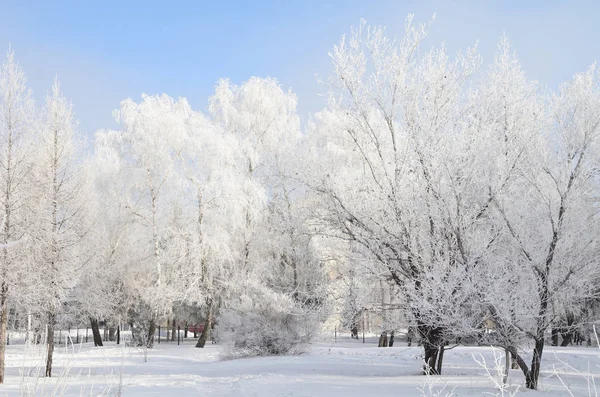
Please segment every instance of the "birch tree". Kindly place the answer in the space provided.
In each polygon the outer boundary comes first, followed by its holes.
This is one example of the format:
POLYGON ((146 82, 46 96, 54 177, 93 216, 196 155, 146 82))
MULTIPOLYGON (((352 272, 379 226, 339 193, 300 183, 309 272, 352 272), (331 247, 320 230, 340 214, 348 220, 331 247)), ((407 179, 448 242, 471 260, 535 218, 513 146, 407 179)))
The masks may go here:
POLYGON ((182 168, 190 190, 190 197, 187 221, 189 225, 188 250, 191 265, 183 274, 186 281, 187 300, 199 307, 203 314, 204 328, 195 347, 203 348, 215 323, 218 309, 222 304, 226 304, 233 293, 235 283, 231 281, 239 270, 240 255, 239 244, 244 229, 246 204, 244 192, 253 190, 255 186, 248 183, 244 173, 235 167, 241 155, 239 142, 236 137, 229 135, 203 115, 196 113, 188 122, 188 132, 185 149, 181 151, 182 168))
MULTIPOLYGON (((311 251, 311 245, 308 231, 304 228, 296 202, 303 197, 300 190, 289 177, 301 163, 295 153, 300 140, 300 122, 296 110, 297 99, 293 93, 283 91, 275 79, 254 77, 238 87, 225 80, 219 83, 210 102, 210 113, 216 124, 228 134, 235 136, 240 141, 241 155, 237 161, 237 167, 247 182, 239 201, 244 201, 245 213, 243 217, 245 223, 240 231, 240 266, 235 276, 243 291, 239 304, 247 308, 248 302, 253 302, 246 318, 235 320, 252 322, 259 318, 269 322, 279 315, 286 317, 291 311, 298 315, 307 308, 302 305, 316 302, 315 295, 317 288, 314 284, 321 274, 318 261, 311 251), (278 305, 273 301, 289 302, 289 305, 278 305), (309 282, 309 274, 316 277, 309 282), (311 269, 320 271, 311 274, 311 269), (258 313, 250 313, 253 309, 258 313), (266 312, 272 313, 265 317, 266 312)), ((235 335, 237 346, 244 346, 252 341, 242 341, 243 337, 235 335)))
POLYGON ((78 281, 77 288, 77 298, 82 316, 89 319, 93 333, 95 346, 103 346, 98 324, 101 319, 113 319, 120 327, 122 321, 127 321, 127 313, 130 308, 129 292, 126 287, 127 283, 127 266, 131 258, 128 254, 133 251, 132 234, 135 226, 130 212, 126 207, 125 185, 127 180, 121 167, 120 154, 113 141, 120 135, 114 131, 98 131, 95 136, 94 156, 88 160, 86 165, 90 172, 89 176, 94 187, 92 196, 88 206, 94 217, 93 232, 87 242, 88 250, 94 254, 78 281))
POLYGON ((157 321, 172 308, 172 303, 178 293, 168 284, 169 272, 168 264, 174 262, 165 256, 164 238, 168 227, 168 214, 177 195, 181 193, 181 174, 176 167, 186 131, 186 123, 192 110, 184 99, 176 101, 165 95, 161 96, 143 96, 142 102, 138 104, 131 100, 122 101, 120 110, 116 112, 117 121, 122 122, 123 130, 111 133, 110 141, 117 151, 120 170, 123 186, 124 208, 131 220, 132 251, 128 255, 131 261, 127 265, 127 279, 130 284, 126 289, 137 295, 138 306, 132 313, 141 317, 141 330, 136 333, 147 346, 152 346, 157 321))

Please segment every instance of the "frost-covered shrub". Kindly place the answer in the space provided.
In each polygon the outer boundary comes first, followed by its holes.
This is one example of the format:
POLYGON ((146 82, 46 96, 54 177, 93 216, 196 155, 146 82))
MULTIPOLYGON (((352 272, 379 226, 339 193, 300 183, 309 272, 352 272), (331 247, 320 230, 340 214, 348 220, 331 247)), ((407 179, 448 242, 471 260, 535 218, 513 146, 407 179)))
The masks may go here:
POLYGON ((288 301, 281 305, 281 301, 276 305, 267 305, 267 307, 252 307, 246 306, 237 310, 229 310, 223 313, 220 318, 217 330, 219 338, 228 346, 223 355, 226 359, 243 357, 281 355, 287 355, 302 354, 305 350, 305 346, 311 339, 316 329, 316 315, 301 308, 293 302, 288 301))

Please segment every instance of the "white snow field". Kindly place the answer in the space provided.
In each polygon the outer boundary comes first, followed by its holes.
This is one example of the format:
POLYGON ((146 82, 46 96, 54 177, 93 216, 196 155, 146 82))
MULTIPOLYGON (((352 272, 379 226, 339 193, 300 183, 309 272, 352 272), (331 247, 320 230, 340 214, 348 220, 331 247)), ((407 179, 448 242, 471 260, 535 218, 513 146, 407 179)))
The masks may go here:
MULTIPOLYGON (((107 342, 107 346, 96 348, 90 343, 68 348, 60 346, 55 356, 55 377, 49 379, 41 377, 43 370, 41 348, 10 344, 7 351, 6 383, 0 386, 0 396, 178 396, 264 396, 297 397, 320 396, 334 397, 373 396, 466 396, 503 395, 493 382, 500 382, 500 376, 494 366, 494 350, 489 347, 473 347, 459 346, 446 352, 444 360, 444 376, 428 378, 420 374, 421 347, 408 347, 403 342, 391 348, 375 348, 375 338, 369 338, 366 344, 343 336, 336 343, 320 342, 311 344, 304 355, 296 356, 251 358, 222 361, 219 356, 224 347, 209 344, 203 349, 196 349, 190 339, 180 346, 175 342, 158 344, 146 354, 143 350, 107 342), (480 354, 484 358, 492 377, 474 359, 482 360, 480 354)), ((548 347, 544 352, 544 362, 539 391, 519 390, 518 394, 533 396, 595 396, 593 373, 600 374, 600 357, 597 348, 575 347, 548 347)), ((510 370, 510 393, 524 382, 519 370, 510 370)), ((504 357, 499 349, 495 355, 504 357)))

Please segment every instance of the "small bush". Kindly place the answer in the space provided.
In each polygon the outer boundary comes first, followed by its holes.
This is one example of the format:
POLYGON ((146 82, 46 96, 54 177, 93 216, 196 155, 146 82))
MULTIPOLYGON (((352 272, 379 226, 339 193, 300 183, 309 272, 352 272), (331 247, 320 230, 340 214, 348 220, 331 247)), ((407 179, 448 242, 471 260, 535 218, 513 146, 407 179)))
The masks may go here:
POLYGON ((295 355, 304 353, 306 344, 311 340, 315 329, 313 317, 309 314, 300 312, 289 312, 273 311, 271 306, 270 310, 264 310, 253 309, 241 311, 229 311, 223 314, 219 323, 218 332, 228 347, 223 354, 223 358, 230 359, 246 357, 282 355, 295 355))

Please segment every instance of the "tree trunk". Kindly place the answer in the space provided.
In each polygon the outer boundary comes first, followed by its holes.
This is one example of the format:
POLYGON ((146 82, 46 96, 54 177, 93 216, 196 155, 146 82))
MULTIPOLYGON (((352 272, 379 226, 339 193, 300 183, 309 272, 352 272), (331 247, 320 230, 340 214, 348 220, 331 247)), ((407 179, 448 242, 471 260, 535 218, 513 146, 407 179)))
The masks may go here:
MULTIPOLYGON (((426 324, 422 324, 417 327, 424 349, 424 359, 425 363, 424 368, 424 374, 435 375, 439 374, 437 362, 439 350, 443 343, 442 338, 442 329, 439 327, 432 327, 426 324)), ((439 370, 441 370, 441 366, 439 366, 439 370)))
POLYGON ((172 320, 171 337, 171 341, 174 341, 175 339, 176 325, 176 321, 174 317, 172 320))
POLYGON ((146 347, 148 348, 152 348, 153 346, 154 340, 154 336, 156 329, 156 323, 154 319, 151 319, 149 324, 148 333, 146 337, 146 347))
POLYGON ((2 283, 0 294, 0 384, 4 383, 5 354, 7 336, 6 338, 7 331, 8 315, 8 309, 6 293, 7 289, 5 283, 2 283))
POLYGON ((556 328, 552 328, 551 331, 551 337, 552 341, 551 345, 554 346, 558 346, 559 334, 559 330, 556 328))
POLYGON ((40 326, 39 321, 36 321, 36 324, 34 328, 34 335, 33 339, 35 344, 38 345, 43 341, 41 340, 42 332, 40 326))
POLYGON ((30 310, 28 310, 27 319, 27 327, 26 340, 26 344, 28 345, 32 343, 33 334, 32 333, 32 316, 30 310))
POLYGON ((510 353, 506 348, 505 350, 505 364, 504 373, 502 381, 503 386, 507 385, 509 375, 509 371, 511 364, 511 357, 510 353))
POLYGON ((49 319, 48 325, 47 340, 47 355, 46 366, 45 377, 51 377, 52 371, 53 356, 54 348, 54 332, 55 318, 54 314, 50 314, 49 319))
POLYGON ((530 376, 526 378, 526 387, 529 389, 537 390, 541 361, 544 345, 544 341, 543 336, 536 339, 535 344, 530 372, 530 376))
POLYGON ((560 346, 565 347, 572 343, 573 338, 574 334, 574 329, 573 325, 575 321, 575 316, 571 312, 567 312, 565 316, 566 322, 566 327, 561 328, 559 332, 562 334, 563 340, 560 346))
POLYGON ((395 332, 393 331, 391 331, 389 341, 389 347, 393 347, 395 335, 395 332))
POLYGON ((511 369, 519 369, 520 367, 516 358, 516 357, 511 354, 511 369))
POLYGON ((439 347, 439 352, 437 358, 437 374, 440 375, 442 374, 442 366, 445 348, 444 344, 442 342, 439 347))
POLYGON ((93 332, 94 345, 102 347, 103 343, 99 328, 98 320, 93 318, 90 318, 91 324, 92 334, 93 332))
POLYGON ((573 333, 570 331, 566 331, 568 332, 561 332, 561 334, 563 338, 562 342, 560 345, 561 347, 565 347, 571 344, 572 339, 573 337, 573 333))
POLYGON ((514 367, 514 363, 516 362, 518 366, 518 368, 520 368, 524 375, 526 381, 526 385, 530 383, 531 381, 531 373, 527 365, 519 354, 514 346, 510 346, 506 348, 510 353, 512 357, 513 363, 513 369, 515 369, 514 367))
POLYGON ((439 350, 436 346, 430 346, 425 348, 425 359, 424 374, 432 375, 436 375, 438 374, 436 369, 437 365, 437 358, 439 350))
POLYGON ((387 347, 388 343, 388 339, 387 332, 385 332, 385 331, 381 333, 379 340, 378 347, 387 347))
POLYGON ((209 301, 207 309, 206 318, 204 324, 204 328, 202 334, 201 334, 195 347, 200 348, 204 348, 209 335, 210 335, 213 319, 212 320, 213 314, 213 305, 212 301, 209 301))
POLYGON ((115 341, 116 339, 117 328, 113 326, 110 326, 108 329, 108 340, 111 341, 115 341))
POLYGON ((120 344, 120 325, 117 326, 116 335, 116 341, 117 345, 120 344))

